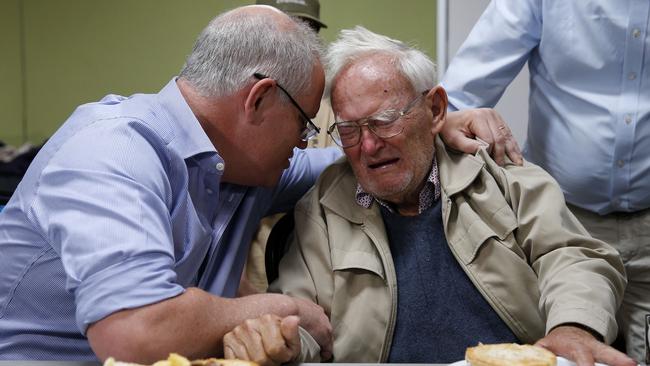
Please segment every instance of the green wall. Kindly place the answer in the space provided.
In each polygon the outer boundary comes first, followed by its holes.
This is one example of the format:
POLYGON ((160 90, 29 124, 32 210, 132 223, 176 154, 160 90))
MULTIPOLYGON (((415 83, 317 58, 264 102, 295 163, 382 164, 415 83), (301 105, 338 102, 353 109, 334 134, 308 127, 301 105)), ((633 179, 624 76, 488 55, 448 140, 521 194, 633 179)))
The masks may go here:
MULTIPOLYGON (((158 91, 173 75, 177 74, 201 29, 218 13, 236 6, 250 4, 255 1, 229 0, 115 0, 110 1, 88 0, 0 0, 0 134, 0 140, 16 145, 25 142, 39 143, 51 135, 79 104, 94 101, 109 93, 128 95, 138 92, 149 93, 158 91)), ((321 18, 330 28, 320 31, 326 41, 335 40, 338 30, 360 24, 374 31, 416 44, 431 56, 435 58, 435 0, 321 0, 321 18)))
POLYGON ((0 139, 6 142, 17 143, 25 140, 23 129, 24 124, 23 115, 23 90, 22 86, 23 70, 21 59, 21 31, 20 0, 0 0, 0 139))

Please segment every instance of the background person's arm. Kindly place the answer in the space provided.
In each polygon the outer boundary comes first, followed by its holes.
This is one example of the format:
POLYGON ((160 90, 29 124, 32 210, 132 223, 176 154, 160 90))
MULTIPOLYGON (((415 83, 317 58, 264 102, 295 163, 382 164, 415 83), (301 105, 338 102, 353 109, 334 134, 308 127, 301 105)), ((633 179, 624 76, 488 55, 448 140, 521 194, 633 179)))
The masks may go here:
POLYGON ((459 151, 472 154, 477 151, 479 142, 473 139, 476 136, 490 145, 489 151, 498 165, 504 165, 506 156, 517 165, 522 165, 522 157, 519 147, 508 126, 494 110, 485 107, 494 107, 506 89, 527 61, 531 52, 540 42, 542 30, 541 1, 525 0, 515 2, 496 0, 490 3, 448 66, 441 83, 447 92, 449 101, 449 110, 447 124, 441 133, 443 140, 451 147, 459 151))
POLYGON ((505 0, 493 0, 488 6, 450 63, 441 82, 449 97, 449 107, 451 111, 494 106, 510 83, 528 60, 530 54, 540 43, 542 32, 542 2, 534 0, 523 0, 514 2, 505 0))

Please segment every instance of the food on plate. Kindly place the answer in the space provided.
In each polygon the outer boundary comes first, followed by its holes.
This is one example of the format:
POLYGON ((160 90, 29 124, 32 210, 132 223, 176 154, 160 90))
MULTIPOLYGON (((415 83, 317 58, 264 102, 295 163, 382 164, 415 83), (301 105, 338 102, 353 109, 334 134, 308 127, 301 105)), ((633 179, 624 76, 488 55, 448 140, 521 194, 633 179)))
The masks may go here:
POLYGON ((556 366, 556 356, 552 352, 540 347, 530 345, 508 344, 493 344, 487 345, 479 344, 478 346, 467 348, 465 356, 466 361, 472 366, 556 366))
MULTIPOLYGON (((213 358, 191 361, 184 357, 175 353, 171 353, 167 360, 156 361, 152 366, 258 366, 258 364, 254 362, 231 359, 219 359, 213 358)), ((110 357, 104 362, 103 366, 146 366, 141 364, 117 361, 114 358, 110 357)))

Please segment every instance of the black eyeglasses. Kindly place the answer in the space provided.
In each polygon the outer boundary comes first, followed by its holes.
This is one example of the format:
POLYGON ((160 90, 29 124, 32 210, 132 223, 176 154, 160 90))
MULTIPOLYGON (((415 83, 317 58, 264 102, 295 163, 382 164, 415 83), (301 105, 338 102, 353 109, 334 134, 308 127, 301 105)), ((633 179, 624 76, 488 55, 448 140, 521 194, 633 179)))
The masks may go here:
MULTIPOLYGON (((296 101, 288 92, 285 88, 280 85, 276 79, 276 84, 279 89, 284 92, 292 104, 297 108, 301 115, 303 119, 304 127, 301 132, 300 137, 303 141, 307 141, 313 138, 320 133, 320 129, 315 125, 305 112, 296 101)), ((260 80, 266 79, 270 77, 260 73, 253 73, 254 77, 260 80)))
POLYGON ((344 148, 348 148, 357 145, 361 139, 361 127, 365 125, 372 132, 377 136, 383 139, 387 139, 398 135, 402 133, 405 127, 403 123, 400 123, 402 117, 408 114, 422 99, 430 90, 426 90, 418 95, 416 98, 411 101, 402 110, 392 109, 385 110, 370 116, 354 121, 345 121, 337 122, 330 126, 327 131, 338 145, 344 148))

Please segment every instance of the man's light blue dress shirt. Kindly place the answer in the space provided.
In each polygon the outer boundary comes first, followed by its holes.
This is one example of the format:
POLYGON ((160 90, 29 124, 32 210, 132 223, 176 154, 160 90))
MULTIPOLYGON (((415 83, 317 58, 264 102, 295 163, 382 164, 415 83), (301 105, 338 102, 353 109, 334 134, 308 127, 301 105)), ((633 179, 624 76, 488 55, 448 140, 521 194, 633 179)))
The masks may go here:
POLYGON ((527 141, 524 151, 526 158, 541 166, 557 179, 570 203, 601 214, 617 211, 636 211, 650 207, 650 0, 493 0, 453 60, 443 80, 453 110, 477 107, 492 107, 527 60, 530 72, 530 104, 527 141))
POLYGON ((89 325, 119 310, 143 306, 179 295, 186 287, 197 286, 219 296, 233 297, 236 293, 251 239, 262 215, 290 208, 313 183, 323 168, 341 154, 337 149, 295 151, 290 168, 285 171, 277 188, 271 189, 239 186, 220 182, 225 163, 204 132, 172 79, 158 94, 124 97, 109 95, 99 102, 80 106, 40 151, 11 200, 0 214, 0 359, 96 359, 84 334, 89 325))

